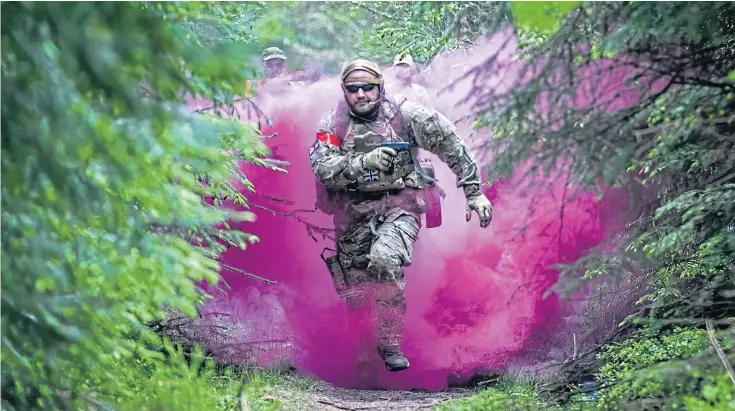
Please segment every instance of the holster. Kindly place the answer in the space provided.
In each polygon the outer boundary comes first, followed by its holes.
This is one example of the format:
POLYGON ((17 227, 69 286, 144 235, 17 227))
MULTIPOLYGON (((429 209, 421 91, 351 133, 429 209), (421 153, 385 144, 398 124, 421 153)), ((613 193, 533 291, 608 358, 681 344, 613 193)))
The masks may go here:
POLYGON ((346 282, 345 278, 344 271, 339 261, 337 251, 329 248, 325 248, 320 255, 321 258, 325 263, 332 277, 334 286, 337 293, 339 296, 346 288, 346 282), (327 251, 331 251, 335 253, 334 255, 327 257, 323 256, 327 251))

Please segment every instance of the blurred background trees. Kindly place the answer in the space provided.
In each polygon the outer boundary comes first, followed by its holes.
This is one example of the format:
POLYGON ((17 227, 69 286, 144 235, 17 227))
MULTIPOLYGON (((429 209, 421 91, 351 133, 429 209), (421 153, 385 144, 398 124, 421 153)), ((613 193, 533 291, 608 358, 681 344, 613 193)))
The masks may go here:
POLYGON ((208 3, 74 2, 69 3, 17 2, 2 4, 2 409, 80 409, 91 404, 107 404, 124 409, 207 409, 217 400, 193 365, 190 370, 181 353, 164 343, 143 324, 162 315, 164 306, 195 316, 197 304, 206 298, 194 281, 218 282, 218 266, 215 261, 224 241, 244 248, 252 236, 222 227, 224 221, 250 220, 253 215, 226 213, 203 203, 201 196, 240 195, 220 184, 200 185, 202 178, 219 183, 232 178, 232 149, 247 159, 264 153, 246 125, 209 116, 194 116, 182 105, 187 92, 224 104, 245 87, 245 64, 250 38, 243 36, 242 19, 251 6, 208 3))
POLYGON ((501 2, 299 2, 281 3, 267 3, 260 12, 260 17, 253 27, 261 43, 280 46, 289 57, 289 66, 299 67, 307 62, 322 62, 326 73, 338 73, 345 61, 358 57, 369 57, 383 64, 391 64, 396 53, 412 54, 416 62, 424 64, 441 52, 469 46, 477 36, 490 33, 499 28, 506 18, 506 12, 501 2))
POLYGON ((563 269, 562 285, 579 285, 581 280, 604 279, 613 283, 643 278, 648 292, 636 305, 624 325, 626 338, 604 347, 593 370, 601 387, 600 409, 667 409, 686 405, 687 409, 729 409, 732 405, 735 377, 732 371, 735 304, 735 116, 735 9, 731 3, 584 3, 569 12, 556 4, 546 6, 567 17, 532 27, 533 21, 523 8, 515 8, 514 20, 524 36, 520 49, 525 64, 520 76, 528 74, 530 80, 502 95, 492 90, 478 90, 478 98, 487 103, 478 123, 494 132, 486 148, 494 153, 494 168, 506 176, 517 166, 532 158, 537 169, 548 172, 562 168, 572 174, 571 181, 596 191, 616 187, 628 189, 637 220, 626 227, 616 251, 592 254, 563 269), (549 109, 538 109, 543 101, 549 109))

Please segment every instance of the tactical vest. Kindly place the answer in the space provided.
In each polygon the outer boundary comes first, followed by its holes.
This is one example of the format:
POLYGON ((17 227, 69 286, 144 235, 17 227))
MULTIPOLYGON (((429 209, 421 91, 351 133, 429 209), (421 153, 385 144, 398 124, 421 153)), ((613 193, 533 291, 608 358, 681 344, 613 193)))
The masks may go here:
MULTIPOLYGON (((418 148, 414 146, 407 150, 399 152, 391 173, 365 170, 356 183, 344 189, 328 188, 318 182, 316 183, 317 193, 316 208, 328 214, 332 214, 341 207, 345 194, 352 198, 367 197, 365 194, 377 195, 388 192, 396 192, 405 188, 422 189, 428 185, 433 186, 435 182, 433 166, 428 158, 418 158, 418 148)), ((404 114, 400 106, 406 99, 397 102, 390 97, 386 97, 387 112, 381 112, 376 122, 367 123, 356 122, 351 119, 349 108, 344 100, 340 100, 333 119, 334 130, 342 149, 363 153, 370 152, 384 142, 410 142, 404 122, 404 114)), ((384 106, 379 110, 385 110, 384 106)))

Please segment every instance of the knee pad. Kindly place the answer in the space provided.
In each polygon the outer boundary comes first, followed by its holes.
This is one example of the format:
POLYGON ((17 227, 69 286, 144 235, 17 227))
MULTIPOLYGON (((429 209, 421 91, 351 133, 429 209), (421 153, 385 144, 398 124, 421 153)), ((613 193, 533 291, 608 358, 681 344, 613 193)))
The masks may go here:
POLYGON ((401 265, 393 259, 380 256, 371 257, 371 260, 367 268, 368 272, 375 278, 380 281, 400 281, 403 277, 403 271, 401 265))

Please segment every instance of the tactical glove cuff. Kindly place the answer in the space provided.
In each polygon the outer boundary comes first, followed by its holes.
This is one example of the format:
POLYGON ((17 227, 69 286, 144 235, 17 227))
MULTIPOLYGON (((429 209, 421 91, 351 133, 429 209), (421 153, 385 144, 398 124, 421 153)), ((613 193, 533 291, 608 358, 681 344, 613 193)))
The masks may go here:
POLYGON ((346 177, 352 180, 355 180, 364 173, 364 160, 365 154, 358 154, 348 160, 349 164, 345 172, 346 177))
POLYGON ((465 194, 465 198, 469 198, 477 196, 481 194, 482 194, 479 184, 468 184, 463 186, 464 194, 465 194))

